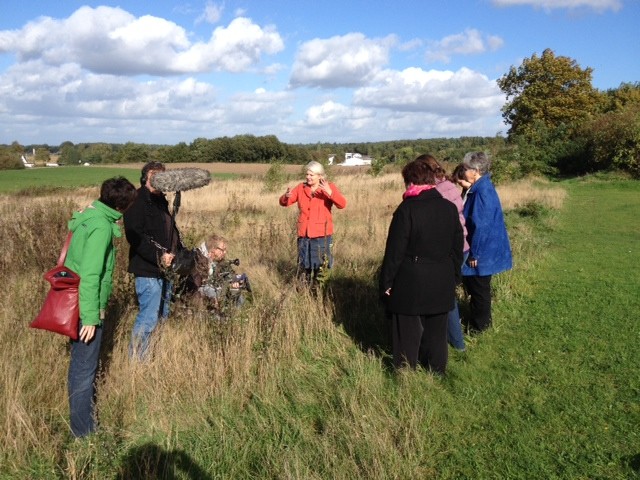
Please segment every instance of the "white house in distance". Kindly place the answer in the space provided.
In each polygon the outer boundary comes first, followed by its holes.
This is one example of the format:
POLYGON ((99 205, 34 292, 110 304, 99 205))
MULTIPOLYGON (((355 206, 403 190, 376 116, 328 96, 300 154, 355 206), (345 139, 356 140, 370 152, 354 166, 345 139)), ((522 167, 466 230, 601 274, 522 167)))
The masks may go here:
MULTIPOLYGON (((372 158, 368 156, 364 156, 359 153, 345 153, 345 160, 341 163, 335 164, 337 166, 370 166, 372 162, 372 158)), ((336 155, 330 155, 328 158, 328 165, 334 165, 334 163, 336 155)))

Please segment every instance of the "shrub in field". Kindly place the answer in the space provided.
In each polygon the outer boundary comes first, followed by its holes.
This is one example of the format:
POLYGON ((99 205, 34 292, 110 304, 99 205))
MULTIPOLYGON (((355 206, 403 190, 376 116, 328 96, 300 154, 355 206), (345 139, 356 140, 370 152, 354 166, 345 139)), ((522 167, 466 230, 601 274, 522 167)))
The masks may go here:
POLYGON ((640 178, 640 103, 631 103, 620 109, 600 115, 586 125, 583 129, 583 135, 587 140, 590 160, 589 165, 589 171, 616 169, 628 172, 636 178, 640 178))
POLYGON ((20 159, 20 155, 22 154, 22 147, 16 144, 9 147, 0 146, 0 170, 13 169, 20 169, 25 168, 20 159))
POLYGON ((264 180, 264 187, 265 191, 270 192, 274 192, 280 189, 284 185, 287 180, 287 175, 285 174, 283 164, 280 162, 272 162, 269 167, 265 175, 264 180))

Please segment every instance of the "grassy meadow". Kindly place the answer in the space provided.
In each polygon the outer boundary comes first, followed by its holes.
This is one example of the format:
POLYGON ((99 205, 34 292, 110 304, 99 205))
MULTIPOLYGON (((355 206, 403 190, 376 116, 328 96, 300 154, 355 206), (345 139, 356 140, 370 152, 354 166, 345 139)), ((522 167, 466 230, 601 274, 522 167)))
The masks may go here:
MULTIPOLYGON (((495 277, 494 329, 467 339, 467 353, 450 352, 448 375, 442 379, 423 371, 392 371, 383 313, 377 299, 377 276, 391 215, 400 201, 403 185, 399 172, 386 172, 376 178, 359 171, 332 170, 331 177, 348 199, 347 209, 334 211, 335 267, 321 292, 311 293, 296 281, 295 222, 298 210, 278 206, 277 196, 302 179, 299 166, 285 171, 275 191, 258 173, 226 179, 217 177, 208 187, 184 192, 177 220, 187 243, 193 245, 213 231, 229 238, 229 258, 238 257, 254 288, 253 300, 228 321, 217 321, 196 305, 177 304, 154 338, 152 362, 132 364, 126 355, 129 336, 137 310, 132 278, 126 273, 127 241, 118 238, 118 263, 105 327, 97 401, 100 432, 86 440, 74 441, 69 433, 66 385, 69 346, 62 336, 26 328, 39 309, 48 285, 40 276, 55 264, 72 210, 88 205, 98 194, 95 186, 47 192, 0 195, 2 249, 0 259, 7 292, 0 299, 0 478, 143 479, 152 478, 393 479, 416 478, 640 478, 640 400, 638 296, 640 273, 634 262, 640 236, 636 207, 640 184, 635 181, 586 179, 557 182, 531 179, 499 187, 513 248, 515 269, 495 277)), ((114 174, 106 168, 102 180, 114 174)))
MULTIPOLYGON (((116 176, 123 176, 136 185, 139 183, 141 165, 128 165, 124 166, 87 166, 40 167, 15 170, 4 170, 0 175, 0 193, 20 193, 25 195, 38 194, 82 187, 99 186, 104 179, 116 176)), ((212 178, 217 179, 228 179, 233 178, 237 175, 228 169, 224 172, 212 171, 212 178)))

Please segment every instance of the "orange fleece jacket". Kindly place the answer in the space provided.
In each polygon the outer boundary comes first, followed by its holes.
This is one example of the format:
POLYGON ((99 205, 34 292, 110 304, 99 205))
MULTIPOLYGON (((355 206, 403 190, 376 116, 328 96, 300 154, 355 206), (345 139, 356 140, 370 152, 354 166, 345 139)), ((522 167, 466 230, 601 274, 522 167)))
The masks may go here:
POLYGON ((334 204, 338 209, 346 208, 346 200, 334 183, 329 182, 329 186, 332 191, 331 198, 323 191, 318 188, 312 196, 311 189, 304 183, 299 184, 290 192, 290 196, 287 198, 285 193, 280 197, 279 202, 281 206, 289 206, 297 202, 299 210, 297 229, 299 237, 317 238, 333 234, 333 226, 331 210, 334 204))

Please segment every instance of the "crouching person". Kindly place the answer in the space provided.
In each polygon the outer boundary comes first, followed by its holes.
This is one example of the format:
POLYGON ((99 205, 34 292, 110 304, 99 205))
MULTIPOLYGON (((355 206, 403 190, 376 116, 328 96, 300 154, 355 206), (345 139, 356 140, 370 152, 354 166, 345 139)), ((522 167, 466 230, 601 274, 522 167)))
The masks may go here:
POLYGON ((238 259, 226 260, 227 248, 227 241, 223 236, 213 235, 204 240, 198 248, 203 257, 208 260, 208 267, 205 273, 192 275, 192 288, 202 297, 210 301, 211 305, 216 312, 224 315, 229 312, 229 308, 238 308, 244 304, 246 294, 251 292, 250 282, 245 273, 237 274, 234 267, 240 264, 238 259))

